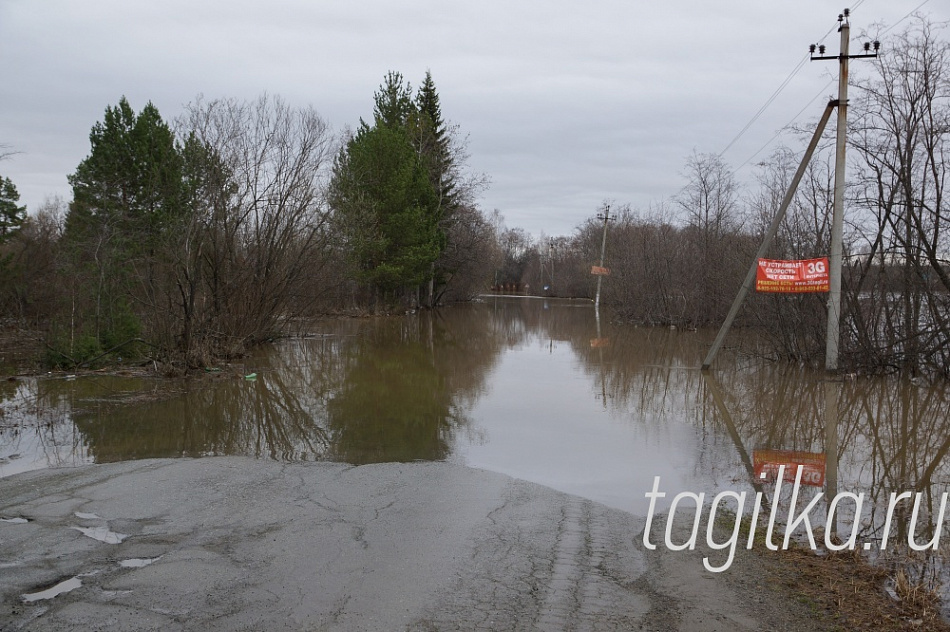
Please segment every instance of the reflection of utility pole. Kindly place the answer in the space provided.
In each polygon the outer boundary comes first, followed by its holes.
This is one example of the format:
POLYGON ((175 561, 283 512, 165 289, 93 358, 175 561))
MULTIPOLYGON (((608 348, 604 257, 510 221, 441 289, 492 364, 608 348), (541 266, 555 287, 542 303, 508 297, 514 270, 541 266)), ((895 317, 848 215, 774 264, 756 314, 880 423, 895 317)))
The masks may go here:
MULTIPOLYGON (((603 228, 602 247, 601 251, 600 268, 604 268, 608 221, 610 220, 609 213, 610 208, 609 204, 605 204, 603 213, 597 215, 597 219, 602 219, 604 223, 603 228)), ((598 274, 595 302, 595 309, 599 309, 599 307, 603 274, 598 274)))
MULTIPOLYGON (((838 403, 840 398, 841 382, 837 381, 826 380, 824 384, 825 400, 825 439, 824 443, 825 455, 825 498, 829 511, 831 502, 837 497, 838 491, 838 426, 839 408, 838 403)), ((837 519, 830 525, 832 537, 837 535, 837 519)))
POLYGON ((606 402, 606 373, 603 355, 603 347, 606 341, 602 338, 601 327, 601 323, 599 309, 595 309, 596 329, 596 337, 599 359, 601 378, 602 404, 605 411, 607 409, 606 402))
POLYGON ((874 52, 870 53, 871 43, 864 43, 865 54, 849 56, 849 8, 839 15, 840 49, 839 56, 824 56, 825 46, 818 47, 819 55, 815 56, 816 45, 810 45, 811 60, 838 59, 840 64, 836 140, 836 155, 835 182, 829 265, 829 289, 826 352, 826 371, 833 372, 838 369, 838 358, 840 331, 842 268, 843 199, 845 190, 847 113, 848 87, 848 60, 853 58, 876 57, 880 46, 879 42, 874 41, 874 52))

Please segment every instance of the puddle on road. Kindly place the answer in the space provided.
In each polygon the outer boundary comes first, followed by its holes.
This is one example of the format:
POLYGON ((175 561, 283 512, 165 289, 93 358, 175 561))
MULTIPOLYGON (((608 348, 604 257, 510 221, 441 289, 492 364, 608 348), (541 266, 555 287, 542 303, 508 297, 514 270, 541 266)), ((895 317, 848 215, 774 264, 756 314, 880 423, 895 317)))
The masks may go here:
POLYGON ((78 576, 60 582, 45 590, 34 593, 26 594, 21 595, 22 600, 27 603, 32 603, 38 601, 51 599, 57 596, 81 587, 82 583, 78 576))
POLYGON ((21 517, 6 518, 0 517, 0 522, 4 523, 13 524, 25 524, 30 523, 28 519, 21 517))
POLYGON ((133 558, 119 561, 119 566, 126 568, 142 568, 151 564, 158 560, 161 556, 153 558, 133 558))
POLYGON ((119 544, 129 535, 109 531, 108 527, 87 527, 71 526, 70 529, 79 531, 84 535, 95 540, 108 544, 114 545, 119 544))

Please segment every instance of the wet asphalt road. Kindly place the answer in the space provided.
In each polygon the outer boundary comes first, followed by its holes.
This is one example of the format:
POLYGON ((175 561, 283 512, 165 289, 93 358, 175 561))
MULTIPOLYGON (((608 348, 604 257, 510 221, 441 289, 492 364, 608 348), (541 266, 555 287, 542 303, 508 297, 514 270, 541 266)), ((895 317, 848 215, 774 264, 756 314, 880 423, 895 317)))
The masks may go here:
POLYGON ((641 550, 643 519, 575 497, 501 475, 442 463, 390 464, 355 467, 337 464, 286 464, 235 457, 188 460, 153 460, 28 473, 0 480, 0 630, 712 630, 799 629, 767 626, 756 611, 747 609, 734 578, 709 575, 692 554, 641 550))

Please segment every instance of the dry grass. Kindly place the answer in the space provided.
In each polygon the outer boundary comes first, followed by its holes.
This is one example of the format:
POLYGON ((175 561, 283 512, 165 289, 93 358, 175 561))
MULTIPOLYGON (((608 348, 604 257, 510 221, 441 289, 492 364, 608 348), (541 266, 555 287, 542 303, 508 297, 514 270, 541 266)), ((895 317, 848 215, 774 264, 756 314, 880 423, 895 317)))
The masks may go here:
POLYGON ((769 572, 770 580, 775 586, 811 608, 828 630, 889 632, 912 630, 925 630, 935 632, 950 632, 950 624, 940 619, 940 597, 926 585, 912 581, 902 569, 893 574, 881 568, 873 567, 859 552, 845 552, 819 556, 807 548, 793 548, 778 555, 764 555, 769 572), (897 596, 897 600, 890 596, 884 588, 889 582, 897 596))

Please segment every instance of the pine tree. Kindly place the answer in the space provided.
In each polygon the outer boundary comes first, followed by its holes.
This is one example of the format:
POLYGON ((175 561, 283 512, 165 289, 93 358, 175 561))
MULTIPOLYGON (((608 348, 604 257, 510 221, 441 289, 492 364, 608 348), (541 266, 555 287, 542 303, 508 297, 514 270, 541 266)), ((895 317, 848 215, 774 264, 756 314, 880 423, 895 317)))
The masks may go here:
POLYGON ((175 255, 173 246, 182 215, 187 212, 182 154, 169 127, 162 119, 156 107, 149 102, 137 116, 124 96, 116 107, 107 107, 103 121, 95 124, 90 133, 91 152, 67 179, 73 188, 73 200, 66 218, 63 242, 72 273, 76 275, 76 286, 73 290, 79 313, 77 320, 84 351, 74 348, 70 337, 69 356, 96 355, 101 351, 140 336, 143 310, 154 309, 161 289, 162 270, 175 255))
POLYGON ((91 153, 68 179, 73 188, 74 201, 67 219, 66 230, 67 238, 76 233, 95 233, 108 225, 127 248, 134 251, 153 246, 156 239, 174 219, 182 213, 183 183, 183 162, 173 134, 153 104, 148 103, 137 117, 124 96, 116 107, 107 107, 103 122, 96 123, 90 134, 91 153))
POLYGON ((415 109, 411 96, 412 92, 410 84, 405 82, 401 73, 391 71, 387 74, 381 87, 374 95, 374 124, 394 128, 405 128, 415 113, 415 109))

